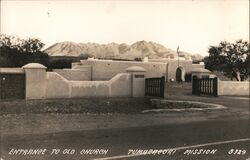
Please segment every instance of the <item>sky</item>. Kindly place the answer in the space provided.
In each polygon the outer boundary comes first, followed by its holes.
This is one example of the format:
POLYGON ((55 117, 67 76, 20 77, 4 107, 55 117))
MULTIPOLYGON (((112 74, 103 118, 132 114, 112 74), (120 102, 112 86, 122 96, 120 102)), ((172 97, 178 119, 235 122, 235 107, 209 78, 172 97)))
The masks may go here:
POLYGON ((222 41, 234 42, 240 38, 249 42, 249 0, 51 0, 45 0, 41 1, 37 0, 16 0, 1 0, 1 34, 16 35, 22 38, 39 38, 42 42, 46 44, 45 48, 56 43, 66 41, 81 42, 83 43, 92 42, 105 44, 114 42, 131 44, 137 41, 143 40, 156 42, 174 50, 179 46, 179 50, 195 54, 208 55, 208 47, 211 45, 217 45, 222 41))

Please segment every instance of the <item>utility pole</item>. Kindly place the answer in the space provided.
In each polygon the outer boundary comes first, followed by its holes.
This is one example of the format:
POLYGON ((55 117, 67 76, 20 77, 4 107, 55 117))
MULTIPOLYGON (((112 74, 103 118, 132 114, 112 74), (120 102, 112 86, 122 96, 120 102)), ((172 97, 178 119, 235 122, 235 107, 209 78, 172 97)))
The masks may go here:
POLYGON ((179 66, 179 45, 177 48, 178 61, 178 68, 179 66))

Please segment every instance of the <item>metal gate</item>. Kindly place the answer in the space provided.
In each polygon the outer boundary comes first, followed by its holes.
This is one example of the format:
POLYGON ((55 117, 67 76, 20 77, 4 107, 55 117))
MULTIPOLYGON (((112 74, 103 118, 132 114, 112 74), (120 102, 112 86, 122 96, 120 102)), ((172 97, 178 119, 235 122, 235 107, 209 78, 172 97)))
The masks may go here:
POLYGON ((192 84, 192 94, 197 95, 206 94, 204 95, 216 96, 214 97, 218 96, 218 82, 216 77, 214 78, 206 78, 198 79, 197 77, 193 77, 192 84))
POLYGON ((0 73, 0 99, 24 99, 25 97, 25 74, 19 73, 21 74, 14 73, 16 74, 6 73, 0 73))
POLYGON ((164 91, 165 77, 161 77, 159 78, 146 78, 145 83, 145 96, 149 96, 160 97, 164 98, 164 91))

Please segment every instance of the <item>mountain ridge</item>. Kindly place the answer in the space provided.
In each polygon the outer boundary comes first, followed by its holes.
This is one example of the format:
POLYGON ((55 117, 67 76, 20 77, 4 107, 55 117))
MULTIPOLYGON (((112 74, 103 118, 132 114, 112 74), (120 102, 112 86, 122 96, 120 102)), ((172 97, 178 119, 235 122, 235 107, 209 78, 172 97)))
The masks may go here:
MULTIPOLYGON (((103 44, 87 42, 88 43, 79 43, 67 41, 56 43, 50 46, 43 51, 47 52, 51 56, 74 56, 78 57, 85 56, 98 58, 111 59, 122 59, 133 60, 137 58, 141 58, 146 57, 153 59, 168 58, 173 58, 171 59, 177 58, 178 54, 174 50, 167 48, 161 44, 156 42, 141 40, 143 41, 138 41, 130 45, 125 43, 120 43, 120 44, 112 42, 112 43, 103 44)), ((197 54, 192 54, 185 52, 179 52, 180 57, 187 59, 197 60, 201 60, 203 57, 197 54)))

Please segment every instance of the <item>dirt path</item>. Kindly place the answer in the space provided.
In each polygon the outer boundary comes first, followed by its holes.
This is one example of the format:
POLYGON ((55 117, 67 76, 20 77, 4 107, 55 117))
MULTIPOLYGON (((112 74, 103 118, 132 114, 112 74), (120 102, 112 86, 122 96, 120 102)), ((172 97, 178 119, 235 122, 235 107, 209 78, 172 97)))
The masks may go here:
POLYGON ((41 113, 41 114, 28 113, 16 114, 8 114, 0 116, 1 126, 1 134, 4 135, 27 134, 52 133, 66 131, 91 130, 113 128, 123 128, 143 126, 150 126, 183 123, 187 123, 199 121, 203 121, 223 119, 246 119, 249 117, 248 112, 237 111, 237 112, 226 111, 221 111, 192 112, 167 113, 129 114, 110 113, 102 114, 91 114, 89 113, 71 114, 41 113))

